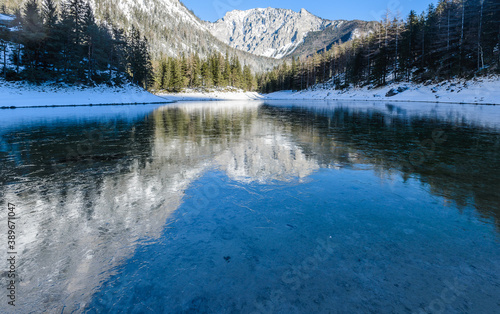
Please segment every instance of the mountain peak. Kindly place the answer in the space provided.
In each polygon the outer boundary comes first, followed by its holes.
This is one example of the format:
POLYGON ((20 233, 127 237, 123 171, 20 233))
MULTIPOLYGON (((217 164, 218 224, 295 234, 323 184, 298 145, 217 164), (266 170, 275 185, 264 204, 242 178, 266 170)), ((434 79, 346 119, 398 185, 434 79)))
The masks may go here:
POLYGON ((216 37, 233 47, 242 50, 255 54, 279 59, 288 55, 300 44, 310 31, 319 31, 325 29, 332 22, 316 16, 303 9, 298 12, 287 9, 278 9, 269 7, 267 8, 258 8, 244 11, 236 10, 229 12, 221 19, 214 23, 208 23, 207 26, 211 33, 216 37))

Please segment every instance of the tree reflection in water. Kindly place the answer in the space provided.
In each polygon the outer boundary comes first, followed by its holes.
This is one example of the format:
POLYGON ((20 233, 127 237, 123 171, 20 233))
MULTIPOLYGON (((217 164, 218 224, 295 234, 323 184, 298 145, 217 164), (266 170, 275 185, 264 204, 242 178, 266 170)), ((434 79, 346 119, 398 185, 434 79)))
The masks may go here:
POLYGON ((172 105, 124 118, 119 115, 81 119, 69 115, 59 119, 48 118, 14 126, 5 121, 1 135, 0 204, 15 203, 21 211, 22 282, 20 292, 23 296, 19 307, 24 311, 74 309, 82 308, 102 282, 114 274, 116 267, 130 257, 138 245, 161 237, 165 223, 182 203, 184 191, 205 173, 215 169, 223 171, 231 179, 242 183, 303 182, 319 169, 369 169, 384 177, 399 175, 405 180, 418 179, 435 195, 455 203, 459 210, 472 206, 484 219, 493 219, 500 229, 500 184, 499 127, 482 123, 481 119, 469 120, 466 114, 421 110, 413 113, 398 105, 334 103, 291 106, 285 103, 229 103, 172 105))

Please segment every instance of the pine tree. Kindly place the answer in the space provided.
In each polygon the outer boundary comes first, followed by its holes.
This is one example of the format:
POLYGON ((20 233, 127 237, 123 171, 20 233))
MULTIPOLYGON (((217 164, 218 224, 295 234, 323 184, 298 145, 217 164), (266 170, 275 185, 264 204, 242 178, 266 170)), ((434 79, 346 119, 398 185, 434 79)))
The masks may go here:
POLYGON ((415 61, 417 56, 417 51, 420 46, 421 45, 417 45, 417 40, 419 32, 419 20, 414 10, 409 13, 405 27, 401 35, 400 64, 401 70, 404 74, 407 81, 411 80, 410 79, 411 68, 415 65, 415 61))
POLYGON ((159 90, 160 89, 166 89, 170 86, 168 85, 170 78, 170 72, 168 60, 163 59, 160 63, 159 68, 157 82, 159 90))
POLYGON ((170 72, 170 82, 169 84, 173 92, 181 92, 183 87, 183 78, 181 72, 181 68, 180 61, 181 60, 172 58, 170 64, 171 67, 170 72))
POLYGON ((28 0, 25 5, 22 20, 22 27, 21 38, 23 49, 22 59, 27 68, 25 71, 28 80, 33 81, 39 81, 42 73, 38 71, 38 69, 41 63, 42 56, 42 52, 41 48, 45 35, 40 9, 36 0, 28 0))
POLYGON ((483 43, 482 43, 485 56, 486 62, 496 64, 497 72, 500 72, 499 65, 500 67, 500 2, 497 0, 484 0, 484 10, 483 43))
POLYGON ((183 88, 188 86, 191 79, 191 71, 189 65, 188 67, 188 62, 186 57, 184 53, 182 53, 181 57, 180 61, 179 59, 180 64, 181 82, 182 80, 181 88, 183 88))
POLYGON ((237 56, 235 56, 231 59, 230 68, 230 73, 231 81, 230 85, 239 88, 244 88, 243 84, 242 75, 242 69, 241 64, 237 56))
POLYGON ((226 53, 223 63, 222 60, 219 61, 221 65, 222 69, 221 68, 222 75, 222 79, 219 85, 222 86, 234 86, 234 78, 232 75, 232 65, 230 64, 230 60, 229 53, 227 50, 226 53))
POLYGON ((141 34, 139 30, 133 27, 131 33, 129 41, 128 61, 129 65, 129 71, 131 74, 133 81, 144 88, 148 88, 151 84, 153 76, 152 64, 151 59, 149 52, 149 48, 147 40, 145 37, 141 37, 141 34))
POLYGON ((291 76, 290 89, 295 90, 297 90, 298 89, 297 84, 297 76, 299 72, 298 70, 298 66, 297 61, 295 57, 292 57, 291 74, 290 74, 291 76))
POLYGON ((254 88, 254 78, 248 65, 245 65, 243 70, 243 74, 244 88, 246 91, 252 91, 254 88))
POLYGON ((147 38, 144 36, 140 43, 141 65, 141 71, 140 84, 143 88, 147 89, 151 86, 153 77, 153 69, 152 65, 151 56, 149 52, 149 46, 147 38))
POLYGON ((206 60, 202 63, 201 72, 203 83, 202 81, 202 86, 206 87, 210 87, 213 86, 213 82, 211 60, 210 58, 206 58, 208 59, 206 60))
POLYGON ((10 37, 10 32, 8 28, 6 27, 0 27, 0 47, 2 55, 2 64, 3 62, 2 70, 2 74, 5 80, 7 77, 7 50, 8 44, 10 37))
POLYGON ((210 65, 211 67, 213 84, 217 87, 218 87, 222 86, 223 82, 222 71, 223 63, 220 61, 223 61, 223 57, 219 54, 215 54, 211 56, 210 61, 210 65))
POLYGON ((43 0, 42 7, 42 12, 43 22, 45 29, 54 29, 58 21, 58 17, 57 6, 54 0, 43 0))
POLYGON ((482 45, 483 22, 484 10, 484 0, 480 0, 480 6, 479 25, 478 29, 477 46, 478 51, 477 54, 477 65, 478 71, 484 68, 484 51, 482 45))
MULTIPOLYGON (((83 0, 70 0, 67 4, 67 15, 69 27, 70 41, 69 49, 70 57, 70 66, 72 70, 80 73, 84 72, 79 70, 81 70, 80 61, 86 54, 82 46, 82 42, 83 36, 85 9, 85 4, 83 0)), ((75 72, 74 74, 76 77, 77 75, 75 72)))
POLYGON ((56 30, 57 35, 60 41, 61 54, 62 58, 58 67, 63 69, 64 73, 66 73, 66 79, 70 82, 74 82, 86 79, 82 66, 81 61, 87 54, 82 45, 83 35, 83 25, 85 10, 85 5, 83 0, 70 0, 63 3, 61 13, 61 20, 56 30))
POLYGON ((126 47, 127 41, 124 30, 113 27, 111 33, 112 42, 108 49, 108 59, 110 64, 109 69, 109 76, 111 81, 120 84, 122 83, 118 74, 116 78, 113 77, 113 69, 118 73, 122 73, 126 71, 127 65, 127 51, 126 47))
POLYGON ((86 51, 87 75, 86 79, 88 84, 89 84, 93 81, 93 77, 96 60, 95 61, 94 53, 96 49, 96 43, 99 37, 99 30, 95 22, 93 11, 89 3, 85 4, 85 11, 82 23, 82 30, 83 40, 82 40, 84 51, 86 51))
POLYGON ((197 87, 201 86, 202 67, 201 62, 199 56, 195 53, 192 57, 192 79, 191 86, 193 87, 197 87))
POLYGON ((59 59, 58 53, 61 49, 57 32, 58 15, 57 6, 53 0, 44 0, 42 4, 42 13, 44 30, 46 35, 43 45, 44 46, 45 54, 43 60, 44 68, 50 67, 53 71, 59 59))

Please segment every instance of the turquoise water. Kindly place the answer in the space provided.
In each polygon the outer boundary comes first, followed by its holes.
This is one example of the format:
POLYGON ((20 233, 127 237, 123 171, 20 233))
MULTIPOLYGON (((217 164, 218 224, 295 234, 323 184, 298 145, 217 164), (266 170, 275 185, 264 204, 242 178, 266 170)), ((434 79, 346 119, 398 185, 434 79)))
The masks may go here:
POLYGON ((124 107, 111 112, 90 114, 79 118, 72 112, 39 111, 36 117, 16 124, 2 119, 1 203, 16 203, 22 217, 21 250, 23 280, 19 290, 19 307, 25 311, 112 313, 368 313, 446 313, 450 312, 491 313, 499 311, 500 273, 499 217, 500 119, 492 107, 425 104, 343 103, 327 102, 295 103, 226 102, 177 104, 160 107, 124 107))

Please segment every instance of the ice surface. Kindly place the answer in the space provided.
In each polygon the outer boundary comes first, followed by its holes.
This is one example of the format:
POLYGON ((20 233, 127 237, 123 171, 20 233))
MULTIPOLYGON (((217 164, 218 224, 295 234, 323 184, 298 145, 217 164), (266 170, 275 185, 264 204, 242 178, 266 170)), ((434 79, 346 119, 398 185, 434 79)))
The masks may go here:
MULTIPOLYGON (((0 117, 0 207, 13 202, 19 210, 20 279, 18 312, 227 312, 385 312, 429 312, 439 306, 450 312, 497 312, 500 265, 499 226, 500 127, 493 106, 367 102, 271 101, 225 101, 136 106, 21 109, 3 111, 9 115, 0 117)), ((6 294, 0 294, 0 304, 6 304, 6 294)), ((0 211, 0 222, 6 219, 6 211, 0 211)), ((0 260, 6 260, 5 251, 1 251, 0 260)))

